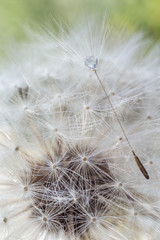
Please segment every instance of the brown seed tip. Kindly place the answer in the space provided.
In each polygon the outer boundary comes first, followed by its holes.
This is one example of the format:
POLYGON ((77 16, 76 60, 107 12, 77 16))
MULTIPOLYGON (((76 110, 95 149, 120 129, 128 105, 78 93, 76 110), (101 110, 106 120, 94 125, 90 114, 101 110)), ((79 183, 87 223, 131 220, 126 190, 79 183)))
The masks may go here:
POLYGON ((28 187, 26 185, 24 188, 24 191, 28 191, 28 187))
POLYGON ((86 162, 84 161, 87 161, 87 157, 83 157, 82 160, 82 161, 86 162))
POLYGON ((119 182, 118 187, 122 187, 122 183, 120 183, 119 182))
POLYGON ((150 120, 151 118, 151 116, 147 116, 147 120, 150 120))
POLYGON ((47 218, 45 217, 43 217, 43 221, 46 222, 47 222, 47 218))
POLYGON ((18 145, 15 149, 15 151, 19 151, 19 147, 18 145))
POLYGON ((5 223, 7 222, 7 218, 5 217, 3 220, 4 224, 5 223))
POLYGON ((93 217, 92 220, 92 222, 96 222, 97 218, 96 220, 96 217, 93 217))
POLYGON ((140 170, 146 179, 149 179, 149 176, 145 168, 138 157, 137 156, 134 151, 132 151, 134 158, 140 170))

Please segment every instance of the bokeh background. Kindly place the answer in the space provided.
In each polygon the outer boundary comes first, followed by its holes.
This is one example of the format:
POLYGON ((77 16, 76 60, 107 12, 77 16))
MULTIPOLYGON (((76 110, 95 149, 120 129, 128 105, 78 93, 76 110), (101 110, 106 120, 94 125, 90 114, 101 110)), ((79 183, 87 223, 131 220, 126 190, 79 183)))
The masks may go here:
POLYGON ((64 20, 64 23, 68 19, 74 23, 84 14, 88 14, 103 15, 105 12, 110 15, 112 21, 116 24, 127 24, 128 28, 137 28, 143 30, 150 36, 154 39, 160 39, 160 0, 0 0, 0 45, 9 41, 13 38, 20 40, 24 39, 25 35, 24 32, 25 26, 30 25, 35 28, 39 26, 49 22, 53 18, 59 18, 64 20))

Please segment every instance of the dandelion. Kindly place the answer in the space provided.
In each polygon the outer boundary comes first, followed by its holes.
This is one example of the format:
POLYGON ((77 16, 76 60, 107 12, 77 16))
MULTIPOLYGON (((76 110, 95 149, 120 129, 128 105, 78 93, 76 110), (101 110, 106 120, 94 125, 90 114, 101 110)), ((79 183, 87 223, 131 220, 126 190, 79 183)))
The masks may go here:
POLYGON ((140 33, 127 36, 116 33, 103 23, 100 28, 97 23, 91 21, 86 27, 84 23, 66 32, 62 29, 58 35, 51 32, 38 35, 32 34, 30 42, 20 45, 13 54, 15 61, 8 61, 1 65, 0 82, 0 104, 1 108, 0 149, 0 239, 21 240, 51 240, 55 239, 80 240, 94 239, 107 240, 144 240, 159 239, 160 233, 160 169, 159 165, 160 153, 159 145, 160 135, 160 127, 159 81, 160 77, 159 64, 159 54, 157 46, 150 50, 150 44, 140 33))

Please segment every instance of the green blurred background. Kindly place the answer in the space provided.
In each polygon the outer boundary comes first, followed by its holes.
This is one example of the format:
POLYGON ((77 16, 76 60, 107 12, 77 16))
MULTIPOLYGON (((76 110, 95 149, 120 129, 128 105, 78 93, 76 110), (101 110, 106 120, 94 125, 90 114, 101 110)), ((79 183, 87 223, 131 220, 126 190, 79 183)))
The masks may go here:
POLYGON ((73 23, 77 21, 82 15, 91 13, 97 15, 103 15, 106 11, 110 16, 112 21, 116 24, 126 24, 130 28, 138 28, 142 29, 155 39, 160 39, 160 0, 0 0, 0 44, 2 45, 4 42, 9 41, 13 38, 21 40, 24 38, 24 28, 28 25, 39 26, 52 21, 51 20, 52 17, 58 19, 64 19, 64 23, 68 19, 73 23))

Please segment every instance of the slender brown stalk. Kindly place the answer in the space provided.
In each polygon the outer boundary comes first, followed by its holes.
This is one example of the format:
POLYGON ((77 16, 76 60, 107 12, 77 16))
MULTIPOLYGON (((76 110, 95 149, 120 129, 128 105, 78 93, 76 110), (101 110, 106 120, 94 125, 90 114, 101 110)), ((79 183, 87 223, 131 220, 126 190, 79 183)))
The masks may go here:
POLYGON ((97 69, 93 69, 93 71, 94 71, 97 78, 104 92, 111 107, 113 111, 119 125, 127 142, 130 149, 137 164, 137 165, 142 173, 146 179, 149 179, 149 176, 145 168, 138 157, 135 153, 126 134, 124 129, 118 116, 111 101, 103 84, 96 70, 97 69))

